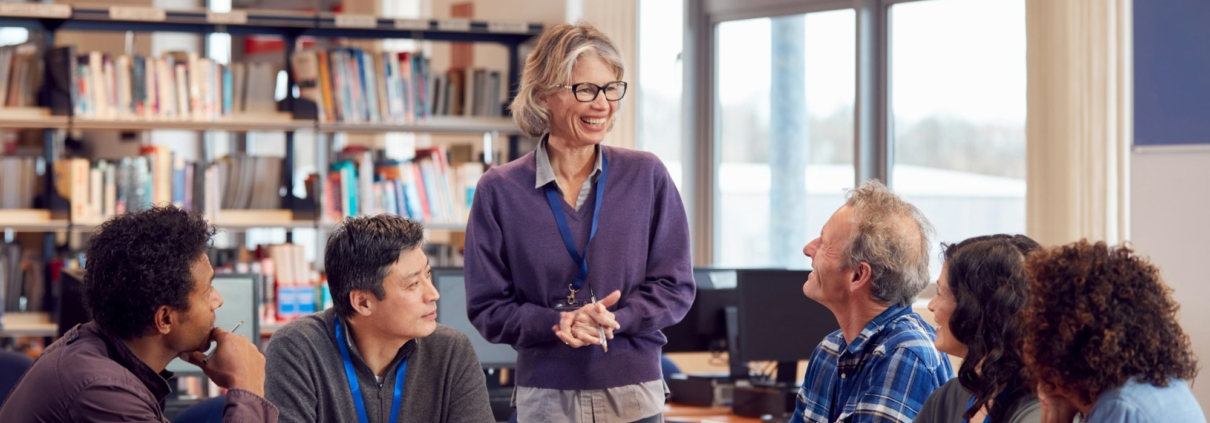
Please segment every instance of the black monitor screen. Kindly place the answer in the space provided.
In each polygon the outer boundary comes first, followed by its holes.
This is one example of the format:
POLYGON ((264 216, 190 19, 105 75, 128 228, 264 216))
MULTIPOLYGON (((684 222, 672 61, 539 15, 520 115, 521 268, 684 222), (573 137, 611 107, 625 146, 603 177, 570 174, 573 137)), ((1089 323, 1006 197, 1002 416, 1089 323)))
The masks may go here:
POLYGON ((826 307, 804 296, 802 288, 810 272, 803 270, 740 270, 737 274, 738 314, 737 352, 742 361, 774 361, 789 362, 808 359, 815 348, 827 335, 839 328, 836 318, 826 307))
POLYGON ((61 275, 61 290, 56 317, 58 325, 57 335, 61 337, 68 331, 77 325, 91 321, 91 317, 85 307, 83 293, 84 269, 64 269, 61 275))
POLYGON ((455 269, 433 269, 433 282, 440 295, 438 302, 437 321, 461 332, 469 338, 476 353, 481 363, 484 368, 492 368, 515 367, 517 353, 511 346, 491 343, 481 336, 468 318, 466 293, 463 268, 455 269))
POLYGON ((736 270, 695 268, 693 274, 697 289, 696 296, 690 309, 680 322, 662 330, 667 339, 667 343, 663 348, 663 353, 726 351, 726 342, 725 307, 736 305, 736 270))

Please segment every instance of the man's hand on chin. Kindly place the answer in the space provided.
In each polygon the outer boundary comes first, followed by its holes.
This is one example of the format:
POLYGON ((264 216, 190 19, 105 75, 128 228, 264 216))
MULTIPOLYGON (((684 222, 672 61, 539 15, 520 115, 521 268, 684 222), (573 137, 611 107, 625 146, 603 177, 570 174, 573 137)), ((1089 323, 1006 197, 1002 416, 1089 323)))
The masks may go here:
POLYGON ((228 389, 240 388, 264 397, 265 369, 265 358, 246 336, 236 335, 217 327, 211 330, 211 338, 216 344, 213 353, 208 357, 200 351, 181 353, 180 358, 200 368, 206 376, 219 386, 228 389))

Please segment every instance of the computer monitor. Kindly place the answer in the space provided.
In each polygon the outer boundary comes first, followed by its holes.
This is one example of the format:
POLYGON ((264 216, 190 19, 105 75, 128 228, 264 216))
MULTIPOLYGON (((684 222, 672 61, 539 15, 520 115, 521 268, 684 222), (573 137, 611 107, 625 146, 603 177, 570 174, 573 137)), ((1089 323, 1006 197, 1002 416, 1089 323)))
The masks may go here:
POLYGON ((61 338, 65 333, 77 325, 91 321, 91 317, 85 308, 83 296, 85 269, 63 269, 60 280, 60 286, 59 299, 56 310, 57 336, 61 338))
MULTIPOLYGON (((215 311, 216 317, 214 325, 225 330, 230 330, 239 322, 244 322, 234 333, 238 335, 244 335, 255 345, 259 346, 260 334, 258 312, 260 301, 260 288, 262 281, 262 276, 258 274, 216 274, 211 284, 223 298, 223 305, 215 311)), ((174 359, 168 366, 167 370, 177 373, 200 373, 200 368, 178 359, 174 359)))
POLYGON ((724 313, 725 307, 737 305, 736 290, 736 271, 732 269, 704 268, 694 268, 693 275, 697 289, 696 297, 690 309, 681 321, 662 330, 667 340, 662 351, 666 353, 689 352, 705 352, 726 351, 727 330, 724 313))
POLYGON ((738 305, 728 317, 730 325, 737 329, 734 334, 735 345, 731 348, 732 362, 769 361, 779 362, 778 381, 795 382, 796 362, 808 359, 816 347, 826 336, 839 328, 836 318, 827 308, 815 301, 804 296, 802 288, 810 272, 806 270, 739 270, 737 274, 737 293, 738 305))
POLYGON ((462 332, 469 338, 476 354, 484 368, 515 368, 517 353, 511 346, 491 343, 481 336, 477 329, 471 323, 468 316, 465 280, 463 269, 458 268, 433 269, 433 282, 440 295, 438 302, 437 322, 462 332))

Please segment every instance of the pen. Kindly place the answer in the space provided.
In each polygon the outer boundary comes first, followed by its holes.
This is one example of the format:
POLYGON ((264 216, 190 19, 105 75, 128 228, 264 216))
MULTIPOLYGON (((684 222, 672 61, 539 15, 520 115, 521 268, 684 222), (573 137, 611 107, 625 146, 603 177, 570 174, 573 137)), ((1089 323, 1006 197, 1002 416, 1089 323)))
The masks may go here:
MULTIPOLYGON (((598 333, 601 340, 601 345, 604 352, 608 352, 608 346, 606 337, 605 332, 602 326, 598 322, 598 333)), ((594 305, 596 305, 597 301, 595 297, 595 293, 592 293, 590 289, 591 300, 594 305)))
MULTIPOLYGON (((233 326, 229 332, 234 333, 237 329, 241 327, 244 322, 245 321, 241 320, 234 327, 233 326)), ((210 357, 210 355, 206 355, 204 359, 203 360, 203 364, 208 364, 208 361, 210 357)))

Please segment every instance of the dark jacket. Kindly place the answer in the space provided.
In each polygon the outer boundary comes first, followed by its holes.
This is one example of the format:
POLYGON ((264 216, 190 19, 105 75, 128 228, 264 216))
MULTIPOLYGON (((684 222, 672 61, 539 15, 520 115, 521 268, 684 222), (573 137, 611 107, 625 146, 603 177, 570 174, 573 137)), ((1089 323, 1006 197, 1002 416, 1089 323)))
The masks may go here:
MULTIPOLYGON (((0 422, 10 423, 91 422, 123 421, 128 422, 166 422, 162 410, 165 397, 172 391, 167 379, 173 376, 171 372, 156 373, 133 353, 125 343, 100 329, 94 321, 74 328, 49 347, 25 374, 0 409, 0 422)), ((264 398, 243 389, 230 389, 227 394, 224 422, 277 422, 278 410, 264 398)))

